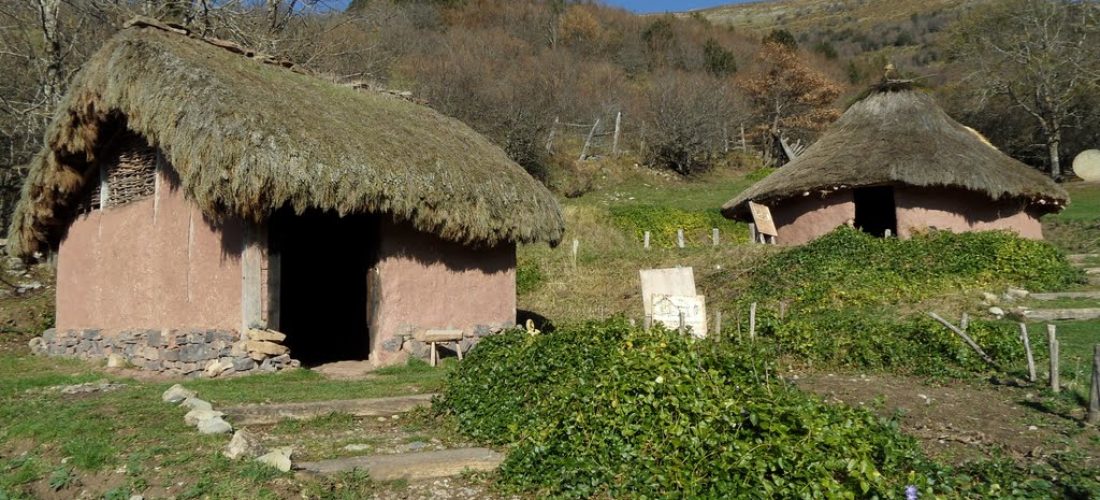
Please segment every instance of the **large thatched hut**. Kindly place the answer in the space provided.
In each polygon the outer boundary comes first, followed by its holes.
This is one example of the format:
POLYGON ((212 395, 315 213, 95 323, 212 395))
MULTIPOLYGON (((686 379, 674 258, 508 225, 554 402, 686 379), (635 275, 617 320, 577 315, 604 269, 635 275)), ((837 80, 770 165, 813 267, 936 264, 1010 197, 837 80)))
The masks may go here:
POLYGON ((1048 177, 999 151, 977 132, 953 120, 930 97, 907 82, 886 82, 871 89, 866 96, 851 106, 820 139, 794 160, 745 190, 721 208, 725 217, 752 222, 749 201, 768 206, 778 233, 776 244, 798 246, 847 223, 879 236, 889 233, 905 238, 917 231, 935 229, 959 232, 1000 229, 1014 231, 1027 238, 1042 238, 1040 215, 1061 210, 1068 201, 1068 194, 1048 177))
POLYGON ((47 133, 46 144, 30 170, 8 237, 16 255, 55 254, 57 266, 57 327, 38 340, 38 349, 51 354, 97 356, 117 354, 145 368, 191 373, 207 368, 249 370, 260 360, 268 368, 289 362, 285 352, 301 360, 368 359, 386 365, 424 352, 416 339, 433 330, 462 331, 464 348, 481 335, 515 323, 515 244, 526 242, 558 243, 564 228, 559 206, 551 194, 488 140, 465 125, 399 96, 334 84, 282 62, 221 41, 201 39, 174 27, 138 21, 107 42, 79 72, 47 133))

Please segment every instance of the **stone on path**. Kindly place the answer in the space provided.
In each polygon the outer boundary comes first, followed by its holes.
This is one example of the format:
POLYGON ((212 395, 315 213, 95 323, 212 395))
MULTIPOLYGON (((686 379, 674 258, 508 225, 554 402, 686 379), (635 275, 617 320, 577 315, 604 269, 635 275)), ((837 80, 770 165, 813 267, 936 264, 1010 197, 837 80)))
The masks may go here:
POLYGON ((1061 292, 1039 293, 1033 293, 1030 297, 1037 300, 1045 300, 1068 299, 1078 298, 1085 299, 1100 299, 1100 291, 1082 291, 1078 292, 1061 292))
POLYGON ((288 446, 275 449, 268 453, 257 458, 257 461, 275 468, 283 472, 288 472, 292 467, 291 456, 294 450, 288 446))
POLYGON ((504 459, 503 455, 487 448, 464 448, 438 451, 354 457, 303 463, 297 464, 301 469, 320 474, 331 474, 357 469, 366 471, 372 480, 385 481, 404 479, 411 480, 420 480, 456 476, 465 471, 491 471, 497 468, 504 459))
POLYGON ((988 312, 997 319, 1000 319, 1004 317, 1006 313, 1001 307, 993 306, 988 309, 988 312))
POLYGON ((239 425, 253 425, 274 424, 284 420, 303 420, 327 415, 333 413, 339 413, 362 417, 390 417, 407 412, 419 406, 429 406, 434 394, 423 394, 419 395, 369 399, 324 401, 293 403, 259 404, 238 406, 224 409, 228 419, 239 425))
POLYGON ((232 426, 220 416, 217 416, 198 421, 198 431, 203 434, 222 434, 232 432, 232 426))
POLYGON ((162 394, 162 401, 175 404, 184 401, 185 399, 194 397, 198 394, 191 390, 187 389, 177 383, 171 387, 162 394))
POLYGON ((228 458, 235 460, 239 458, 248 458, 257 457, 263 454, 263 448, 259 440, 246 430, 242 429, 235 432, 231 440, 221 453, 228 458))
POLYGON ((1075 309, 1037 309, 1028 311, 1025 316, 1028 320, 1039 321, 1081 320, 1087 320, 1100 318, 1100 308, 1079 308, 1075 309))
POLYGON ((215 418, 220 418, 224 416, 224 412, 202 409, 195 409, 188 412, 184 417, 185 424, 188 425, 197 426, 203 421, 215 418))
POLYGON ((190 397, 184 400, 183 400, 180 406, 187 408, 191 410, 213 410, 212 405, 208 402, 204 400, 199 399, 195 397, 190 397))
POLYGON ((229 370, 234 368, 234 361, 230 358, 222 358, 220 359, 211 361, 205 366, 204 371, 205 375, 211 378, 216 377, 229 370))

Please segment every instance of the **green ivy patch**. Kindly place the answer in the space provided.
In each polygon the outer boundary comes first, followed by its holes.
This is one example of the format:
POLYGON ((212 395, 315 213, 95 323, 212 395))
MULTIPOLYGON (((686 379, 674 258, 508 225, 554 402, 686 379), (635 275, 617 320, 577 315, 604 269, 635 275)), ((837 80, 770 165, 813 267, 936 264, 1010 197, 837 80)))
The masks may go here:
POLYGON ((678 230, 683 229, 685 233, 685 238, 689 246, 694 246, 704 242, 709 245, 712 228, 718 228, 724 241, 747 241, 747 230, 745 226, 724 218, 718 209, 693 211, 661 206, 643 205, 613 206, 610 212, 615 225, 633 235, 641 242, 646 231, 651 232, 651 245, 669 248, 676 246, 678 230))
POLYGON ((898 433, 896 425, 865 410, 824 403, 777 379, 769 348, 700 341, 659 329, 646 332, 630 327, 622 319, 561 329, 554 333, 531 336, 523 332, 511 332, 483 340, 452 377, 437 408, 456 416, 463 431, 484 442, 514 445, 501 469, 504 483, 556 496, 705 497, 809 497, 858 496, 903 497, 906 485, 913 484, 931 494, 933 487, 921 471, 927 466, 914 441, 898 433))

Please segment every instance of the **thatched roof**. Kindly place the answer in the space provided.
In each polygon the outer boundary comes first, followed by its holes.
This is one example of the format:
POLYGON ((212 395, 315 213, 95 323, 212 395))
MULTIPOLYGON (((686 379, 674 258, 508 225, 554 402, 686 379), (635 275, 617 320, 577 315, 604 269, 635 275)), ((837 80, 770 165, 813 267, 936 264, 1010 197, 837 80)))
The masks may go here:
POLYGON ((1019 198, 1027 200, 1042 212, 1060 211, 1068 201, 1068 194, 1047 176, 999 151, 975 131, 953 120, 929 96, 906 83, 889 82, 875 87, 864 98, 853 104, 825 134, 797 158, 747 189, 721 208, 726 217, 747 220, 751 218, 747 205, 749 201, 771 204, 789 197, 819 194, 845 188, 890 184, 924 187, 955 187, 982 193, 992 199, 1019 198))
POLYGON ((490 245, 505 241, 558 243, 565 225, 556 199, 497 146, 464 124, 427 108, 382 92, 358 90, 306 74, 272 59, 260 60, 225 44, 193 37, 164 26, 140 23, 121 31, 94 54, 74 80, 45 136, 46 145, 33 162, 8 234, 15 255, 25 255, 56 241, 73 216, 73 211, 95 169, 96 155, 121 123, 161 149, 179 175, 182 189, 211 218, 233 215, 258 221, 287 204, 300 212, 312 208, 348 213, 383 213, 454 242, 490 245))

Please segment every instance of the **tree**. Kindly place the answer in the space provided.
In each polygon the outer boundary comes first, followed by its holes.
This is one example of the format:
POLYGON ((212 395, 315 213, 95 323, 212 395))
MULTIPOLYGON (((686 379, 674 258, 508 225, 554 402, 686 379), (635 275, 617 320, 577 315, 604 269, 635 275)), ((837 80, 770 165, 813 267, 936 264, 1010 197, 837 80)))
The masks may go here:
POLYGON ((671 71, 654 79, 646 93, 644 107, 646 155, 649 162, 672 170, 682 175, 692 174, 708 169, 713 159, 725 149, 728 139, 726 126, 737 113, 737 104, 727 82, 713 77, 671 71))
POLYGON ((1100 28, 1097 24, 1099 4, 1094 0, 1006 0, 983 5, 958 24, 954 31, 954 55, 968 68, 967 81, 981 102, 988 102, 991 97, 1003 97, 1032 118, 1043 140, 1050 175, 1057 180, 1062 174, 1062 147, 1067 130, 1077 118, 1079 108, 1073 105, 1086 90, 1097 89, 1100 70, 1100 28))
POLYGON ((824 128, 839 116, 839 111, 832 105, 842 92, 841 86, 824 75, 810 67, 801 59, 796 51, 781 43, 766 43, 758 55, 762 65, 761 69, 741 82, 741 86, 746 92, 754 108, 759 127, 764 133, 765 156, 768 160, 775 158, 780 149, 779 138, 789 135, 808 135, 824 128))
POLYGON ((707 71, 713 75, 719 77, 729 76, 737 71, 737 66, 734 54, 725 48, 715 38, 709 38, 705 43, 703 48, 704 52, 704 65, 707 71))

